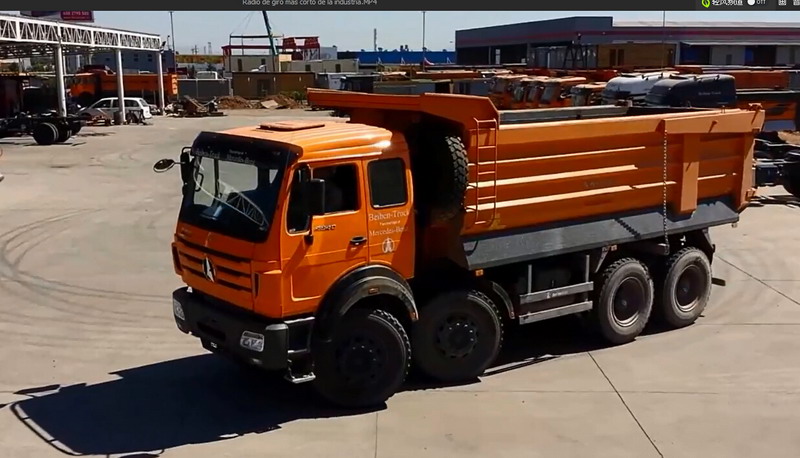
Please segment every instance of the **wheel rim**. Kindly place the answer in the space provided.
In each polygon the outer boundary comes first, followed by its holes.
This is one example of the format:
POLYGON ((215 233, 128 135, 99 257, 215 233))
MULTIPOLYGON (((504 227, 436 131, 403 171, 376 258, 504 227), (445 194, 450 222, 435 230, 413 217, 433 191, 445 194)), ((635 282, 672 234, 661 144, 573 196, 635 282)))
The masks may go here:
POLYGON ((675 292, 674 290, 676 306, 683 312, 689 312, 696 307, 703 293, 705 281, 705 276, 700 268, 695 265, 690 265, 681 272, 676 282, 675 292))
POLYGON ((477 324, 469 317, 461 315, 452 315, 443 320, 437 330, 436 341, 437 348, 447 357, 453 359, 463 358, 471 354, 475 348, 478 342, 479 333, 477 324))
POLYGON ((384 366, 383 352, 380 346, 371 337, 356 335, 341 343, 337 348, 336 355, 337 369, 347 384, 374 382, 379 376, 384 366))
POLYGON ((621 326, 626 327, 630 326, 636 322, 640 311, 646 299, 645 285, 639 279, 630 277, 624 280, 618 288, 614 296, 613 305, 613 313, 615 321, 621 326))

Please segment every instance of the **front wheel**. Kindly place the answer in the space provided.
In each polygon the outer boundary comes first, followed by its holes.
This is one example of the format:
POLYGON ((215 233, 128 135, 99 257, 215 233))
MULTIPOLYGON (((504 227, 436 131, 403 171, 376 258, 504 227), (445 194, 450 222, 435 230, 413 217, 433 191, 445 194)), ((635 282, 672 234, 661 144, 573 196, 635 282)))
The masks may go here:
POLYGON ((625 344, 634 340, 642 331, 647 323, 652 310, 654 293, 654 288, 652 280, 648 271, 644 264, 633 258, 626 258, 615 262, 606 268, 598 282, 597 289, 598 293, 595 299, 593 311, 595 323, 600 335, 609 343, 615 345, 625 344))
POLYGON ((491 299, 477 291, 459 290, 440 295, 435 298, 422 309, 419 320, 414 326, 412 342, 413 346, 414 364, 420 371, 436 380, 446 382, 457 382, 475 379, 482 374, 497 357, 502 343, 502 323, 496 308, 491 299))
POLYGON ((336 405, 349 408, 360 408, 373 406, 383 403, 397 391, 405 380, 410 364, 410 356, 411 350, 408 335, 398 320, 390 314, 382 310, 354 310, 346 315, 335 331, 331 342, 321 344, 315 357, 315 388, 322 397, 336 405))

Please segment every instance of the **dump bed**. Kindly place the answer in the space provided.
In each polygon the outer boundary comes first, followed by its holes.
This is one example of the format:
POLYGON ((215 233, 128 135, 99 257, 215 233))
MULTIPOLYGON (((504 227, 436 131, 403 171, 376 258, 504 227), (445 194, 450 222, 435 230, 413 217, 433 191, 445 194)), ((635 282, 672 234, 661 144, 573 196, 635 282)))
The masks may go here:
MULTIPOLYGON (((615 237, 644 238, 689 227, 699 228, 734 222, 752 194, 754 137, 764 123, 764 112, 757 106, 744 110, 692 110, 607 106, 498 112, 487 98, 445 94, 426 94, 419 96, 386 96, 309 90, 311 103, 350 112, 351 121, 378 125, 401 131, 403 122, 416 122, 432 116, 460 125, 468 154, 470 184, 465 199, 466 212, 462 232, 466 242, 477 244, 468 250, 472 266, 481 265, 475 253, 492 249, 513 250, 514 243, 538 243, 548 245, 551 254, 558 246, 583 242, 566 240, 591 231, 599 232, 584 244, 614 241, 615 237), (549 231, 546 240, 522 236, 549 231), (669 210, 665 218, 660 212, 665 203, 669 210), (569 227, 576 235, 566 234, 569 227)), ((486 253, 484 259, 497 258, 494 254, 486 253)))

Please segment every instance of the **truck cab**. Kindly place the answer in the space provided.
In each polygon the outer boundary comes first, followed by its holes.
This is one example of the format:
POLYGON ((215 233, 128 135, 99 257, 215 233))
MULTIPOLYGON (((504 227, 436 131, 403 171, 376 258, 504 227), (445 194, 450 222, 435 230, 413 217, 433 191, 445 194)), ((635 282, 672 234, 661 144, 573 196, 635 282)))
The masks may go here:
POLYGON ((579 84, 571 88, 571 92, 572 106, 582 106, 597 105, 602 102, 601 94, 607 83, 602 82, 600 83, 593 83, 579 84))
POLYGON ((511 107, 514 96, 513 92, 516 83, 528 77, 526 75, 510 74, 501 74, 492 78, 489 97, 498 109, 508 109, 511 107))
POLYGON ((577 85, 586 83, 587 79, 583 77, 559 77, 546 80, 544 86, 540 100, 540 105, 544 107, 562 107, 570 105, 571 88, 577 85))
POLYGON ((657 82, 661 80, 677 73, 673 71, 659 71, 661 72, 641 73, 626 73, 609 80, 602 93, 603 104, 613 105, 620 102, 629 101, 635 104, 643 104, 646 96, 657 82))
POLYGON ((258 355, 238 345, 241 357, 265 369, 289 369, 291 353, 308 351, 311 324, 332 284, 346 285, 368 278, 358 270, 364 266, 384 266, 400 279, 413 277, 414 249, 414 222, 412 180, 408 167, 408 151, 402 138, 383 128, 358 124, 301 122, 265 124, 219 132, 202 132, 180 159, 183 185, 183 199, 172 248, 175 271, 187 286, 174 293, 175 314, 185 318, 177 323, 182 331, 199 336, 207 349, 244 338, 246 331, 264 336, 253 345, 265 346, 271 351, 258 355), (251 316, 249 330, 231 323, 230 314, 251 316))

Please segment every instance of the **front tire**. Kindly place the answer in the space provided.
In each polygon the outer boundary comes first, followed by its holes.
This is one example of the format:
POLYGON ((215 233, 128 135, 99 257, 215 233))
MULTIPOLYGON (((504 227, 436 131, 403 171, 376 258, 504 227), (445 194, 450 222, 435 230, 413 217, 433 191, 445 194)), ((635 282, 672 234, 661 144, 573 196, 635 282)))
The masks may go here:
POLYGON ((374 406, 383 403, 397 391, 405 380, 410 364, 411 349, 408 335, 398 320, 390 314, 382 310, 355 310, 347 314, 336 330, 331 342, 320 344, 315 361, 315 388, 322 397, 333 404, 348 408, 361 408, 374 406))
POLYGON ((652 279, 645 265, 633 258, 626 258, 617 261, 607 267, 600 278, 596 289, 598 293, 595 299, 593 311, 595 324, 599 333, 604 340, 613 345, 619 345, 631 342, 641 334, 649 319, 653 306, 654 288, 652 279))
POLYGON ((667 263, 666 272, 660 284, 655 310, 660 321, 673 328, 682 328, 695 322, 703 312, 710 297, 712 286, 712 275, 710 263, 707 256, 700 249, 689 247, 679 251, 672 256, 667 263))
POLYGON ((457 382, 475 379, 482 374, 497 357, 502 343, 502 323, 494 303, 485 295, 477 291, 462 290, 443 294, 435 298, 421 311, 419 319, 414 328, 412 341, 415 366, 428 376, 441 382, 457 382))

